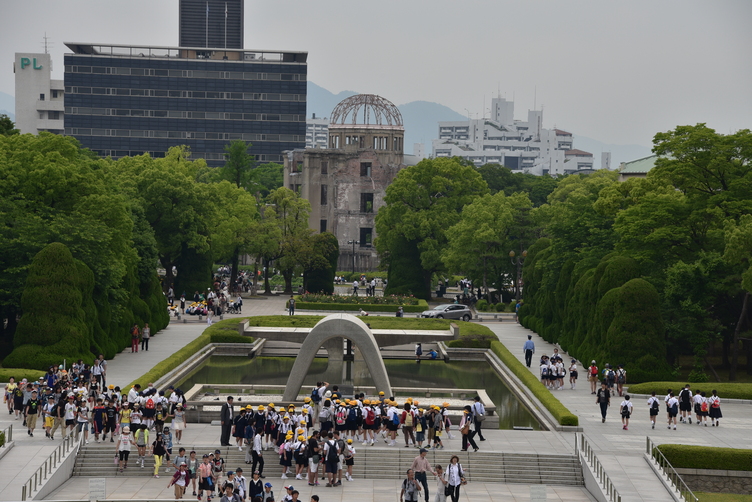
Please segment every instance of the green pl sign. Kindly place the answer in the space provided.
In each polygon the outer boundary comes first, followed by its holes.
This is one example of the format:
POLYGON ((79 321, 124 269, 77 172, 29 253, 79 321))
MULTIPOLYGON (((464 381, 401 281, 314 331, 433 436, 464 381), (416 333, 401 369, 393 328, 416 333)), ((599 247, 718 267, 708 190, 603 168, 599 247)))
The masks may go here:
POLYGON ((38 65, 37 60, 37 58, 33 58, 33 62, 32 64, 32 59, 25 57, 21 57, 20 60, 21 69, 25 69, 28 66, 33 64, 33 69, 38 70, 38 69, 42 69, 42 65, 38 65))

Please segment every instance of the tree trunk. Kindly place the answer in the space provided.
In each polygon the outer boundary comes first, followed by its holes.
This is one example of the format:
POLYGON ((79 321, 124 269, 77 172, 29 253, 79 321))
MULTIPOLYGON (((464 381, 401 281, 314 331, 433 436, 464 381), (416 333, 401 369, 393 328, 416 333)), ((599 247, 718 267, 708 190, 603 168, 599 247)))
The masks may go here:
POLYGON ((264 295, 271 295, 271 293, 269 281, 269 275, 270 261, 264 258, 264 295))
POLYGON ((285 270, 282 270, 282 274, 284 278, 285 282, 285 286, 284 293, 289 294, 293 294, 292 287, 292 281, 294 269, 289 269, 285 270))
POLYGON ((709 358, 705 356, 704 360, 708 368, 710 369, 714 376, 716 380, 716 382, 721 382, 721 378, 720 377, 714 368, 711 364, 709 358))
POLYGON ((730 352, 730 340, 727 336, 723 336, 721 342, 722 340, 722 367, 728 369, 730 366, 729 354, 730 352))
POLYGON ((235 247, 233 255, 231 265, 231 272, 229 290, 231 293, 236 291, 240 292, 237 288, 237 282, 239 262, 239 248, 235 247))
POLYGON ((749 292, 745 292, 741 313, 735 329, 732 344, 732 361, 729 373, 729 381, 736 381, 737 373, 739 349, 739 335, 746 317, 749 294, 749 292))
POLYGON ((165 257, 165 259, 160 258, 160 262, 165 269, 165 279, 162 285, 163 292, 166 294, 168 289, 174 284, 173 265, 173 261, 168 261, 165 257))
POLYGON ((486 294, 487 299, 488 297, 487 277, 486 258, 487 257, 484 257, 483 262, 484 266, 483 271, 483 288, 486 294))

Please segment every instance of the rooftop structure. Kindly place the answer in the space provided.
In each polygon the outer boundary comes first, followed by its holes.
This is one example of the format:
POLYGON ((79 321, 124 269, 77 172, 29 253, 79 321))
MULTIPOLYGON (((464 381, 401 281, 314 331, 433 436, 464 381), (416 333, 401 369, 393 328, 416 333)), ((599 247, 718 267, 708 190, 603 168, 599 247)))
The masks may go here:
POLYGON ((217 48, 243 49, 244 11, 244 0, 180 0, 179 7, 179 46, 217 48))
POLYGON ((657 155, 651 155, 646 157, 627 162, 621 163, 619 170, 619 181, 622 182, 632 178, 645 178, 648 172, 652 170, 658 157, 657 155))

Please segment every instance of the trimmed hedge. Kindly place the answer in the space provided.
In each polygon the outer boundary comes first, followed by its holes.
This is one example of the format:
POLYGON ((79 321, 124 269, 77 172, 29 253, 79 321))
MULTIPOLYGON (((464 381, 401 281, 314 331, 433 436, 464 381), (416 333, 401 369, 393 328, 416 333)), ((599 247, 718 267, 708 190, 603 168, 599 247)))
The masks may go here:
MULTIPOLYGON (((304 302, 299 300, 299 296, 296 296, 296 309, 317 310, 330 310, 353 311, 358 311, 362 309, 367 312, 397 312, 399 305, 365 304, 324 303, 320 303, 304 302)), ((421 312, 429 309, 426 300, 418 299, 418 305, 403 305, 404 312, 414 313, 421 312)))
POLYGON ((728 448, 672 444, 662 444, 657 447, 675 468, 752 471, 752 450, 728 448))
POLYGON ((526 366, 524 366, 501 342, 495 341, 491 343, 491 349, 505 364, 533 393, 555 418, 561 426, 578 426, 578 417, 572 413, 555 397, 551 393, 526 366))
POLYGON ((206 328, 202 334, 191 342, 170 356, 163 360, 146 373, 142 375, 123 388, 126 393, 134 384, 139 383, 144 387, 149 383, 155 382, 184 362, 207 345, 211 343, 253 343, 253 338, 241 335, 237 331, 238 319, 228 319, 216 323, 206 328))
POLYGON ((0 382, 8 382, 11 376, 15 378, 16 384, 25 378, 31 382, 37 380, 45 374, 45 371, 21 368, 0 368, 0 382))
MULTIPOLYGON (((709 382, 701 383, 683 382, 657 381, 626 385, 630 394, 645 394, 649 395, 654 391, 659 395, 666 395, 667 389, 671 389, 676 393, 689 383, 692 391, 699 390, 706 393, 709 397, 713 389, 717 390, 718 394, 721 398, 738 399, 752 399, 752 384, 748 383, 715 383, 709 382)), ((627 374, 627 382, 629 382, 629 371, 627 374)))
POLYGON ((5 444, 6 443, 6 439, 5 432, 0 432, 0 447, 3 447, 5 444))

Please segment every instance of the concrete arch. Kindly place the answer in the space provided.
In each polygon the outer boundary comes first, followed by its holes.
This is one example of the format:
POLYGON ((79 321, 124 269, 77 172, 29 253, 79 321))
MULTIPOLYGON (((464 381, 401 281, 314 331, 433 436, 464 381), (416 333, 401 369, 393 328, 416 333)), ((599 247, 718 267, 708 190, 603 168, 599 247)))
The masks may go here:
POLYGON ((366 324, 356 317, 349 314, 331 314, 318 322, 305 339, 291 371, 284 393, 283 401, 287 402, 296 400, 305 377, 319 348, 331 339, 337 337, 350 339, 361 351, 375 385, 379 391, 384 391, 387 396, 391 396, 391 387, 388 375, 375 338, 366 324))

